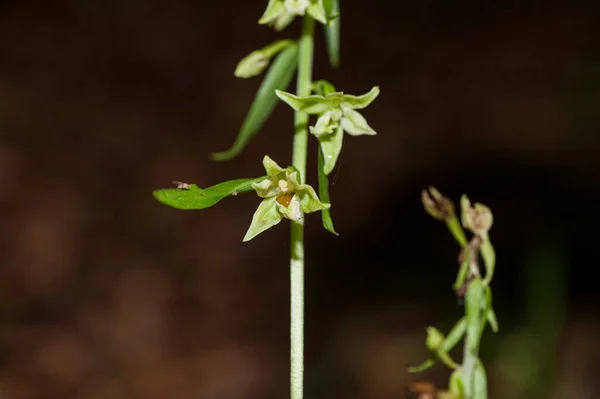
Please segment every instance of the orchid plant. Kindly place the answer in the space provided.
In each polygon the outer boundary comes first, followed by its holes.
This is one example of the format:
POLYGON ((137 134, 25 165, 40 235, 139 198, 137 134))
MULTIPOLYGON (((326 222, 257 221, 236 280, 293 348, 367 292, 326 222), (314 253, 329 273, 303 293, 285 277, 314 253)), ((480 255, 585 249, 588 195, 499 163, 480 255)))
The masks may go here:
POLYGON ((426 346, 432 353, 432 357, 420 365, 409 369, 412 372, 420 372, 433 366, 437 360, 453 370, 450 377, 448 390, 436 393, 438 398, 487 399, 487 380, 485 368, 479 357, 480 338, 488 324, 494 332, 498 332, 498 322, 492 306, 492 297, 490 284, 494 274, 496 255, 488 234, 493 222, 493 215, 488 207, 480 203, 472 204, 466 195, 461 196, 461 219, 456 215, 454 203, 431 186, 428 191, 422 191, 422 202, 426 212, 439 221, 443 221, 461 248, 458 256, 459 270, 453 287, 458 297, 464 297, 465 315, 460 319, 446 336, 434 327, 427 327, 426 346), (449 352, 464 338, 462 364, 456 363, 449 352), (472 233, 472 238, 468 241, 464 229, 472 233), (483 262, 483 274, 480 265, 480 257, 483 262))
MULTIPOLYGON (((354 136, 377 134, 358 110, 366 109, 379 95, 379 87, 375 86, 363 95, 353 95, 337 90, 331 82, 324 80, 313 81, 313 53, 316 22, 324 27, 330 65, 339 68, 340 36, 339 0, 270 0, 258 23, 282 32, 297 16, 303 20, 300 38, 277 40, 250 53, 237 64, 233 75, 239 78, 249 78, 266 73, 234 142, 228 150, 211 154, 215 161, 231 160, 242 152, 267 121, 280 100, 294 110, 294 129, 289 129, 292 140, 292 158, 290 166, 282 167, 267 155, 262 160, 266 175, 230 180, 203 189, 192 183, 175 182, 176 188, 154 190, 154 197, 163 204, 182 210, 198 210, 210 207, 227 197, 253 192, 261 199, 242 241, 250 241, 285 219, 289 219, 291 228, 290 261, 291 300, 290 305, 290 399, 303 399, 304 349, 304 225, 306 214, 320 212, 324 229, 336 235, 330 211, 331 207, 328 177, 334 169, 342 148, 344 133, 354 136), (310 135, 314 136, 318 154, 317 160, 318 190, 307 183, 307 153, 310 135), (287 92, 295 73, 297 77, 295 94, 287 92), (310 123, 310 115, 316 116, 314 123, 310 123)), ((471 205, 467 197, 461 198, 462 224, 455 214, 452 202, 432 188, 421 197, 426 210, 435 218, 445 222, 461 247, 460 264, 455 290, 466 299, 466 314, 446 337, 434 327, 428 327, 426 345, 435 355, 419 367, 410 370, 415 372, 429 367, 438 359, 454 370, 450 379, 449 398, 482 399, 487 396, 485 371, 478 355, 479 342, 486 323, 497 331, 496 318, 491 306, 491 291, 489 286, 496 258, 488 234, 492 224, 492 215, 488 208, 480 204, 471 205), (464 335, 465 339, 463 363, 458 365, 448 353, 464 335), (479 270, 479 255, 484 260, 485 276, 479 270), (463 227, 473 233, 473 238, 468 242, 463 227)))
POLYGON ((356 96, 337 91, 333 84, 325 80, 313 81, 313 53, 316 22, 323 26, 327 43, 328 57, 333 68, 339 67, 340 31, 339 0, 270 0, 258 23, 282 32, 297 16, 302 18, 302 30, 299 39, 281 39, 255 50, 242 59, 235 68, 234 75, 239 78, 251 78, 267 71, 230 150, 212 154, 213 159, 219 161, 231 160, 244 149, 267 121, 280 99, 294 110, 294 129, 289 129, 292 140, 292 158, 290 166, 282 167, 267 155, 262 159, 266 175, 226 181, 204 189, 195 184, 176 182, 177 188, 154 190, 154 197, 163 204, 182 210, 196 210, 211 207, 224 198, 254 191, 261 200, 253 216, 243 241, 250 241, 285 219, 289 219, 291 226, 290 254, 291 306, 290 338, 291 342, 290 393, 292 399, 303 398, 304 308, 304 223, 306 214, 320 212, 324 228, 337 236, 330 212, 331 206, 328 177, 333 170, 341 151, 344 132, 352 136, 377 134, 357 110, 365 108, 375 100, 379 93, 379 88, 375 86, 365 94, 356 96), (318 150, 318 191, 307 183, 307 155, 310 132, 318 150), (296 72, 296 94, 286 92, 296 72), (316 121, 311 126, 310 115, 317 115, 316 121))

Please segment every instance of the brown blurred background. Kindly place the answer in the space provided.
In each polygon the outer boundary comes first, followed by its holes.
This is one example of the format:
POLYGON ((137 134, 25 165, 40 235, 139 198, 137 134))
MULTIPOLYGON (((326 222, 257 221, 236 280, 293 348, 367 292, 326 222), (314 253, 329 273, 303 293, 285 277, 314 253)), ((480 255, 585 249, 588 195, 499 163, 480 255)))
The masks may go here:
MULTIPOLYGON (((241 242, 259 200, 251 194, 232 198, 205 212, 179 212, 154 201, 151 192, 179 180, 208 186, 227 179, 260 175, 265 153, 285 166, 291 155, 291 111, 281 105, 246 151, 230 163, 213 163, 207 154, 230 147, 261 79, 236 80, 232 73, 239 58, 277 38, 298 36, 298 21, 281 35, 256 24, 267 1, 62 0, 0 2, 0 398, 183 399, 285 398, 288 394, 288 226, 285 222, 248 243, 241 242)), ((359 94, 379 84, 383 93, 364 113, 379 135, 347 139, 332 187, 333 215, 339 238, 322 230, 318 216, 308 217, 306 312, 306 398, 375 399, 403 398, 407 382, 420 377, 444 386, 450 373, 441 366, 415 377, 405 370, 425 359, 424 326, 434 325, 446 332, 463 312, 450 288, 456 272, 457 247, 443 226, 422 212, 419 191, 432 183, 457 201, 462 192, 492 207, 496 220, 491 234, 499 259, 493 288, 501 333, 484 335, 482 354, 488 367, 492 398, 599 398, 598 295, 596 281, 600 188, 600 67, 597 17, 600 10, 577 3, 443 1, 397 2, 342 0, 342 69, 330 71, 320 30, 317 38, 315 79, 328 78, 341 90, 359 94)), ((315 184, 315 149, 312 145, 309 180, 315 184)))

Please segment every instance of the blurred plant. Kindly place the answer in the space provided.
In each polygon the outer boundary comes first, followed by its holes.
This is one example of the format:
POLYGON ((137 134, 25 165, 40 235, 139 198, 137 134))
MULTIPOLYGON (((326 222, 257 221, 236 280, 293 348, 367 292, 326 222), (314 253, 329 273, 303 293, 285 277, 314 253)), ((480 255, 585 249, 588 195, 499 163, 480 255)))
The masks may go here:
POLYGON ((465 299, 465 315, 456 324, 446 336, 434 327, 427 327, 426 347, 433 353, 432 357, 420 365, 409 369, 410 372, 419 372, 429 368, 438 360, 453 370, 450 377, 448 391, 439 394, 440 398, 487 399, 487 380, 485 368, 479 357, 480 339, 485 328, 488 323, 494 332, 498 332, 498 324, 492 305, 492 295, 490 285, 495 265, 495 253, 488 234, 493 222, 493 215, 488 207, 479 203, 472 205, 466 194, 461 197, 461 215, 460 222, 455 212, 454 204, 434 188, 422 191, 422 202, 426 212, 436 219, 444 222, 461 247, 458 258, 459 270, 453 288, 458 296, 465 299), (462 365, 453 360, 449 353, 464 336, 462 365), (485 275, 480 272, 479 257, 483 260, 485 275), (468 242, 463 227, 474 235, 468 242))
POLYGON ((234 143, 227 151, 212 154, 212 159, 221 161, 232 159, 244 149, 270 116, 280 98, 295 110, 294 120, 292 164, 284 169, 266 155, 263 160, 266 176, 230 180, 202 190, 196 184, 176 182, 177 188, 157 190, 153 193, 156 199, 164 204, 182 210, 203 209, 214 205, 225 197, 255 191, 262 201, 253 215, 252 221, 243 241, 249 241, 285 219, 289 219, 291 224, 291 259, 290 263, 291 297, 291 399, 303 398, 304 260, 304 214, 321 211, 323 227, 337 236, 329 210, 330 206, 328 176, 333 169, 341 149, 344 131, 351 135, 372 135, 376 134, 357 110, 364 108, 378 97, 379 87, 374 87, 363 96, 353 96, 337 91, 330 82, 323 80, 312 82, 315 20, 324 25, 329 59, 333 68, 339 67, 340 29, 339 0, 270 0, 258 24, 272 25, 277 32, 283 29, 298 15, 303 19, 302 31, 299 40, 279 40, 252 52, 238 63, 234 75, 240 78, 251 78, 268 69, 234 143), (318 195, 312 186, 306 184, 307 151, 309 132, 317 138, 318 150, 318 195), (297 86, 295 95, 285 91, 297 70, 297 86), (309 127, 309 114, 319 115, 315 125, 309 127))

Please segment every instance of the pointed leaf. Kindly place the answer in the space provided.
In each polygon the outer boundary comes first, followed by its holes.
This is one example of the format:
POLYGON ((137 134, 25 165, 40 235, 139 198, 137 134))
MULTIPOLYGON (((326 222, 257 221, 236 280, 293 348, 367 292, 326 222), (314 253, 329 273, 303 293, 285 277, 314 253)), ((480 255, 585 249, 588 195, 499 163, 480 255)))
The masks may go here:
POLYGON ((464 384, 461 371, 459 370, 454 370, 450 377, 449 384, 449 391, 457 398, 464 398, 464 384))
POLYGON ((283 90, 288 87, 294 75, 297 64, 298 54, 298 45, 294 43, 282 51, 275 59, 258 90, 252 105, 241 127, 238 135, 234 143, 230 149, 226 151, 212 154, 213 159, 219 161, 229 160, 236 156, 241 152, 260 129, 271 114, 278 102, 275 94, 275 90, 283 90))
POLYGON ((263 200, 259 205, 253 216, 251 224, 242 242, 247 242, 261 233, 279 223, 283 217, 277 207, 277 197, 272 197, 263 200))
MULTIPOLYGON (((323 203, 330 203, 329 189, 328 178, 324 171, 324 161, 323 156, 322 149, 318 149, 318 177, 319 197, 323 203)), ((322 215, 322 219, 323 227, 328 231, 336 235, 339 234, 335 231, 329 208, 321 211, 322 215)))
POLYGON ((339 68, 340 62, 340 41, 341 19, 339 15, 339 0, 326 0, 324 5, 328 18, 330 18, 328 24, 324 27, 325 31, 328 54, 331 66, 335 69, 339 68), (337 15, 337 17, 331 19, 332 15, 337 15))
POLYGON ((352 109, 344 109, 344 116, 342 119, 341 124, 345 131, 349 134, 354 136, 361 135, 375 135, 376 133, 368 124, 365 118, 358 112, 352 109))
POLYGON ((301 111, 310 114, 319 114, 328 110, 330 106, 326 98, 319 95, 312 95, 301 98, 288 92, 277 90, 276 95, 296 111, 301 111))
POLYGON ((409 367, 408 371, 411 373, 416 373, 421 372, 430 368, 436 363, 436 359, 428 359, 419 365, 414 367, 409 367))
POLYGON ((464 335, 466 330, 466 320, 464 316, 463 316, 452 329, 445 339, 440 348, 440 350, 444 352, 448 352, 452 350, 458 343, 464 335))
POLYGON ((352 109, 362 109, 368 106, 372 102, 376 99, 380 92, 379 86, 374 86, 369 92, 365 94, 360 96, 350 95, 344 95, 342 101, 345 106, 352 109))
POLYGON ((489 284, 493 277, 495 266, 496 258, 495 251, 490 241, 487 237, 483 239, 480 250, 482 258, 483 259, 486 272, 483 282, 485 285, 489 284))
POLYGON ((498 324, 496 316, 494 311, 492 307, 492 294, 490 286, 485 286, 484 291, 485 289, 485 300, 487 312, 486 317, 487 322, 489 323, 491 328, 494 333, 498 333, 498 324))
POLYGON ((480 330, 479 319, 481 310, 482 300, 484 296, 482 281, 480 277, 476 277, 467 284, 467 288, 465 296, 465 304, 467 328, 467 343, 471 345, 470 350, 477 350, 480 334, 480 330))
POLYGON ((457 275, 457 278, 453 286, 454 291, 458 291, 462 286, 467 276, 469 268, 470 256, 470 246, 464 246, 464 252, 463 254, 464 258, 457 275))
POLYGON ((479 359, 474 368, 472 376, 473 380, 473 389, 474 387, 473 397, 479 399, 487 399, 487 378, 485 369, 483 365, 479 359))
POLYGON ((194 184, 190 184, 188 189, 162 189, 153 191, 154 197, 160 202, 174 208, 183 210, 204 209, 214 205, 222 199, 229 196, 252 191, 252 184, 266 178, 264 176, 259 178, 253 178, 239 179, 223 182, 205 189, 200 188, 194 184))

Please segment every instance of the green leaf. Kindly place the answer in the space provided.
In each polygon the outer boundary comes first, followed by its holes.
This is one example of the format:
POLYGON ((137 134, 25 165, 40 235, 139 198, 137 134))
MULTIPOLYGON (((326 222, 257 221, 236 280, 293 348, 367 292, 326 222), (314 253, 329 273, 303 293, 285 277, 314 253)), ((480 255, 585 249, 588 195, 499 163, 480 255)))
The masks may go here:
POLYGON ((473 397, 479 399, 487 399, 487 381, 486 372, 484 367, 480 360, 478 360, 474 368, 472 377, 473 379, 473 385, 474 389, 473 393, 473 397))
POLYGON ((467 335, 467 343, 471 346, 469 350, 477 350, 480 336, 480 315, 483 297, 484 297, 483 286, 482 281, 480 277, 476 277, 468 283, 465 298, 466 321, 467 325, 466 329, 467 335))
POLYGON ((488 313, 487 314, 487 320, 491 327, 493 332, 496 333, 500 330, 499 329, 497 318, 493 309, 489 309, 488 313))
POLYGON ((464 398, 464 385, 463 378, 462 374, 460 370, 455 370, 451 375, 449 381, 449 391, 457 398, 464 398))
POLYGON ((251 224, 242 242, 247 242, 266 230, 281 222, 283 215, 278 211, 277 204, 277 197, 272 197, 262 200, 253 216, 251 224))
POLYGON ((325 31, 328 54, 331 66, 336 69, 340 66, 340 41, 341 19, 339 15, 339 0, 325 0, 324 4, 327 16, 329 20, 327 25, 324 26, 325 31), (335 18, 331 19, 332 15, 337 15, 335 18))
POLYGON ((177 209, 186 210, 195 210, 208 208, 214 205, 225 197, 247 192, 253 191, 252 184, 265 179, 264 176, 259 178, 253 178, 237 179, 223 182, 205 189, 200 188, 194 184, 190 184, 188 189, 161 189, 153 191, 153 196, 160 202, 166 205, 177 209))
MULTIPOLYGON (((328 178, 323 169, 324 165, 323 153, 321 149, 319 149, 318 154, 318 179, 319 197, 323 203, 330 203, 329 188, 328 178)), ((322 220, 323 226, 326 230, 336 235, 339 234, 335 231, 329 208, 321 212, 322 216, 322 220)))
POLYGON ((440 351, 447 352, 451 351, 455 347, 465 334, 466 328, 466 320, 463 316, 452 329, 445 339, 440 348, 440 351))
POLYGON ((310 114, 319 114, 324 112, 331 108, 329 101, 324 96, 316 95, 312 95, 304 97, 299 97, 293 94, 283 91, 277 90, 276 95, 283 101, 289 105, 292 109, 310 114))
POLYGON ((452 288, 456 291, 459 290, 462 286, 467 276, 469 268, 470 258, 470 250, 471 250, 470 246, 464 246, 464 254, 463 252, 464 259, 461 265, 458 273, 457 278, 452 288))
POLYGON ((269 69, 261 85, 258 90, 250 109, 241 127, 235 142, 229 150, 212 154, 212 159, 219 161, 229 160, 236 156, 242 151, 255 135, 262 127, 273 111, 278 102, 275 93, 276 90, 285 90, 289 85, 294 75, 297 66, 298 52, 298 45, 294 43, 280 52, 269 69))
POLYGON ((496 257, 494 249, 489 238, 484 238, 482 242, 480 250, 486 271, 486 274, 483 281, 484 285, 488 285, 493 277, 495 266, 496 257))
POLYGON ((492 294, 491 289, 488 285, 484 287, 485 295, 485 301, 487 313, 486 314, 486 319, 494 333, 498 333, 498 324, 496 316, 494 311, 492 307, 492 294))
POLYGON ((421 364, 417 366, 413 367, 411 367, 407 370, 411 373, 416 373, 421 372, 430 368, 436 363, 436 359, 428 359, 421 364))

